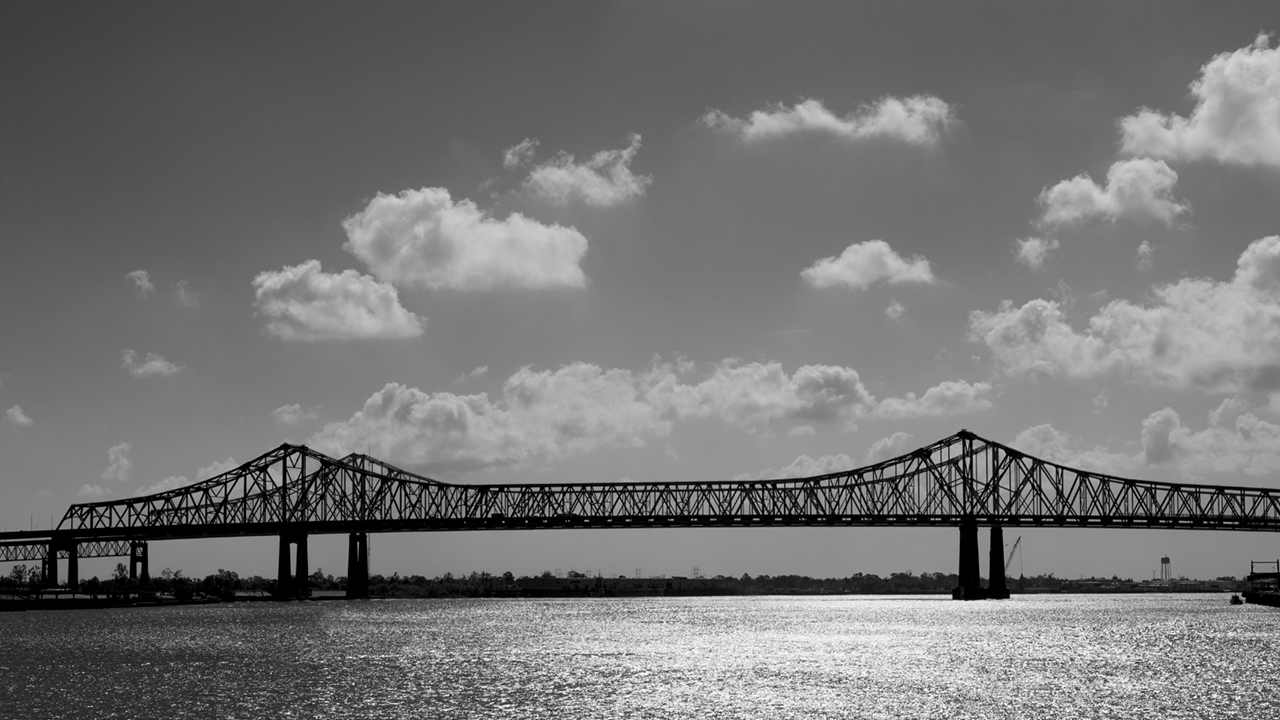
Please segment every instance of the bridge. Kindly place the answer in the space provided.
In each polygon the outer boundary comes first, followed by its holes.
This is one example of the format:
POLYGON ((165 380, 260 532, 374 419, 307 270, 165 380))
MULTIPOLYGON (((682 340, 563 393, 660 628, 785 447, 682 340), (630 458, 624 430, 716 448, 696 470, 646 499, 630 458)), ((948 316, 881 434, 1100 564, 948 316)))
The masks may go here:
POLYGON ((130 577, 148 579, 147 543, 161 540, 245 536, 275 536, 280 540, 276 593, 281 600, 307 594, 307 537, 313 535, 348 534, 348 597, 365 597, 368 592, 368 535, 373 533, 466 530, 521 530, 583 528, 760 527, 787 526, 952 526, 960 530, 957 598, 1008 597, 1002 552, 1004 527, 1165 528, 1280 532, 1280 490, 1125 479, 1059 465, 963 431, 902 456, 857 469, 805 478, 737 481, 547 484, 450 484, 423 477, 359 453, 336 459, 304 446, 286 444, 219 476, 179 489, 122 500, 72 505, 54 530, 0 533, 0 562, 42 561, 47 584, 58 585, 58 562, 66 560, 68 586, 78 585, 78 558, 128 556, 130 577), (978 527, 990 527, 990 576, 984 589, 979 576, 978 527))

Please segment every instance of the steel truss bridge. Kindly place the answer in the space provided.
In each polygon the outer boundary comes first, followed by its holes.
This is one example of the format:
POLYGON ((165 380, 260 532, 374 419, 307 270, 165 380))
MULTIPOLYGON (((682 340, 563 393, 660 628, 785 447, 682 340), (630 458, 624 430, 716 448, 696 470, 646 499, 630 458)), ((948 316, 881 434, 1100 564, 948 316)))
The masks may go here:
POLYGON ((902 456, 857 469, 805 478, 737 481, 551 484, 449 484, 420 476, 359 453, 336 459, 304 446, 285 444, 222 475, 182 488, 132 499, 71 505, 54 531, 0 533, 0 562, 42 561, 46 581, 56 586, 58 559, 66 559, 69 586, 78 583, 78 558, 129 556, 130 575, 147 577, 147 542, 158 540, 245 536, 279 536, 278 592, 282 598, 305 593, 307 535, 349 534, 348 595, 367 595, 369 533, 463 530, 529 530, 534 529, 811 526, 952 526, 960 528, 959 598, 1006 596, 1001 534, 1004 527, 1081 527, 1280 531, 1280 489, 1157 482, 1116 477, 1058 465, 963 431, 902 456), (977 527, 992 528, 989 587, 980 586, 977 527))

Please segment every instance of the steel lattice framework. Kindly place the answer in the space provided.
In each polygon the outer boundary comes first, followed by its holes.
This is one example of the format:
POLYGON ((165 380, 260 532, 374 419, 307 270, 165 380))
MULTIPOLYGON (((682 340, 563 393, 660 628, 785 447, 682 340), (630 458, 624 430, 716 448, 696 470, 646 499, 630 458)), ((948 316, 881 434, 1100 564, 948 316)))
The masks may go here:
MULTIPOLYGON (((903 456, 858 469, 806 478, 740 481, 625 483, 476 485, 440 483, 357 453, 337 460, 306 447, 286 444, 233 470, 194 485, 144 497, 71 506, 56 531, 43 535, 61 543, 80 542, 80 557, 128 553, 126 541, 226 536, 499 529, 769 526, 958 526, 963 522, 981 525, 1161 528, 1280 531, 1280 490, 1157 482, 1121 478, 1057 465, 963 431, 903 456)), ((21 550, 16 542, 0 546, 0 560, 41 558, 46 550, 21 550)))

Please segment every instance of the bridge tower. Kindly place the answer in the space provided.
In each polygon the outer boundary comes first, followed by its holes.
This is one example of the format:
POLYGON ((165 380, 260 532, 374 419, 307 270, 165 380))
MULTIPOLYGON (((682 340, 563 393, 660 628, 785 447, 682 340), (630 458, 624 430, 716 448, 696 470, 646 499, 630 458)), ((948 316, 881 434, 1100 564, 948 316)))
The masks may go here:
POLYGON ((130 542, 129 569, 129 576, 131 581, 141 580, 144 584, 150 581, 149 571, 148 546, 147 541, 136 540, 130 542))

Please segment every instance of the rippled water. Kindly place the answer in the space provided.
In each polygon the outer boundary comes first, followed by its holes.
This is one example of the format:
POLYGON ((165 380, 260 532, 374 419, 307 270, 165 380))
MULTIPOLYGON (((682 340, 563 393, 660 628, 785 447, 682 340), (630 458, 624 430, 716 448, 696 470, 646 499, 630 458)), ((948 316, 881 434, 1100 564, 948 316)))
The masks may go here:
POLYGON ((959 603, 939 598, 805 598, 771 597, 532 600, 444 600, 253 604, 0 614, 0 718, 421 718, 517 717, 522 718, 641 717, 682 718, 1280 718, 1276 682, 1280 668, 1280 609, 1228 605, 1226 595, 1076 596, 1020 596, 1008 601, 959 603))

